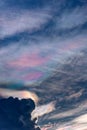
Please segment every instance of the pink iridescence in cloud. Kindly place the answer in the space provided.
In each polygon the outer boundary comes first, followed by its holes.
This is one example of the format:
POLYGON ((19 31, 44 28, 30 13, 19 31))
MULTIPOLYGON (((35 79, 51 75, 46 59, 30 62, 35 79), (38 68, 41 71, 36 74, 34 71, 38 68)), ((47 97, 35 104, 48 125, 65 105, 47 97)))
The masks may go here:
POLYGON ((34 54, 28 55, 23 55, 18 59, 14 61, 12 61, 8 64, 11 66, 14 67, 23 67, 21 68, 26 67, 34 67, 42 65, 48 61, 50 59, 47 57, 42 58, 41 55, 40 57, 38 53, 34 54))
POLYGON ((78 39, 80 40, 77 39, 73 41, 70 41, 70 43, 68 43, 64 46, 62 48, 63 51, 69 51, 79 49, 83 47, 84 47, 85 44, 83 44, 85 41, 85 39, 78 39))
POLYGON ((24 76, 22 76, 22 79, 28 81, 32 80, 36 80, 42 77, 43 75, 43 73, 39 72, 34 72, 30 73, 24 76))

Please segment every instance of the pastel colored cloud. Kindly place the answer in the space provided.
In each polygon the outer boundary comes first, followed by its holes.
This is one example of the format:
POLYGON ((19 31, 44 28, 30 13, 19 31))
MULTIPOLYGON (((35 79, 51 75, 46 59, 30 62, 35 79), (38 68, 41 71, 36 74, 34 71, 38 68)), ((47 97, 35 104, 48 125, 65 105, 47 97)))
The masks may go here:
POLYGON ((25 54, 20 57, 20 58, 9 63, 10 66, 17 67, 23 67, 21 68, 26 67, 33 67, 40 66, 47 62, 49 59, 48 57, 41 58, 43 57, 39 56, 39 54, 35 53, 28 55, 25 54))
MULTIPOLYGON (((82 40, 81 38, 79 42, 79 39, 76 39, 72 42, 71 40, 69 45, 69 43, 67 44, 66 42, 66 46, 64 46, 62 47, 63 51, 72 51, 77 49, 77 50, 83 47, 84 46, 84 42, 81 42, 82 40)), ((83 41, 84 41, 85 40, 83 40, 83 41)))
POLYGON ((37 95, 35 93, 28 91, 22 90, 24 91, 21 90, 19 91, 6 89, 0 88, 0 96, 7 97, 11 96, 16 97, 18 97, 20 99, 27 98, 25 99, 29 98, 33 99, 35 102, 36 104, 39 100, 39 99, 37 95))
MULTIPOLYGON (((72 39, 68 38, 60 40, 57 38, 53 39, 52 41, 49 39, 45 39, 37 37, 38 38, 36 38, 38 42, 36 45, 32 40, 32 44, 29 44, 29 43, 24 46, 23 44, 24 40, 21 40, 20 42, 0 48, 0 72, 1 76, 0 81, 3 82, 12 82, 16 80, 16 82, 22 82, 25 84, 33 83, 35 84, 40 78, 40 81, 42 81, 50 75, 52 75, 52 73, 55 69, 56 70, 55 66, 59 66, 57 65, 63 62, 65 63, 67 61, 66 59, 70 56, 76 55, 77 53, 79 54, 80 49, 84 48, 87 44, 87 40, 86 36, 78 35, 80 36, 73 37, 72 39)), ((28 40, 27 41, 28 43, 28 40)))
MULTIPOLYGON (((85 111, 87 108, 86 109, 87 102, 85 102, 81 103, 80 106, 79 104, 77 108, 76 106, 76 108, 65 111, 62 112, 51 116, 50 115, 49 119, 59 119, 73 116, 77 115, 83 111, 85 111), (67 113, 68 113, 68 114, 67 115, 67 113)), ((76 120, 75 119, 75 121, 76 121, 76 120)))
MULTIPOLYGON (((72 117, 71 120, 68 120, 67 122, 67 120, 63 122, 64 121, 56 122, 55 124, 51 124, 51 123, 47 125, 42 126, 42 130, 49 130, 50 126, 52 128, 50 129, 61 130, 86 130, 87 128, 87 116, 86 112, 87 108, 86 109, 87 102, 84 102, 82 103, 77 107, 71 110, 60 112, 62 113, 57 113, 54 115, 53 116, 52 120, 56 118, 56 119, 60 120, 58 119, 69 117, 71 116, 72 117), (76 117, 73 118, 74 115, 76 117), (84 110, 85 113, 83 113, 84 110)), ((50 115, 48 118, 49 118, 52 116, 50 115)))
POLYGON ((36 107, 36 108, 32 113, 32 118, 34 119, 36 117, 40 117, 51 112, 55 110, 55 102, 50 102, 50 103, 36 107))
POLYGON ((51 17, 49 13, 49 11, 45 11, 43 8, 43 10, 29 11, 20 11, 19 9, 19 12, 17 12, 13 10, 2 11, 4 12, 2 13, 0 13, 0 31, 1 29, 0 34, 0 38, 3 38, 9 36, 15 35, 17 32, 17 34, 21 32, 28 31, 30 32, 35 31, 41 28, 41 26, 43 26, 48 20, 49 22, 50 17, 51 17))
POLYGON ((37 80, 43 76, 43 73, 39 72, 32 72, 34 73, 30 73, 23 76, 21 76, 21 79, 26 81, 37 80))
MULTIPOLYGON (((17 89, 25 88, 29 89, 29 86, 31 86, 30 91, 36 89, 35 84, 37 86, 47 78, 53 75, 57 71, 61 73, 66 74, 67 72, 62 69, 62 65, 66 64, 72 60, 74 56, 78 56, 82 53, 83 55, 83 49, 87 50, 87 8, 87 4, 86 0, 66 1, 68 0, 55 0, 49 1, 41 0, 42 6, 39 4, 35 4, 35 8, 24 8, 28 7, 26 1, 24 4, 26 5, 17 5, 22 2, 15 2, 11 8, 10 0, 4 0, 0 0, 0 82, 3 83, 17 83, 25 85, 23 86, 8 86, 9 89, 3 89, 5 88, 0 89, 0 95, 6 97, 12 96, 22 98, 32 98, 36 103, 40 100, 36 94, 29 91, 24 91, 8 90, 12 88, 17 89), (86 3, 81 5, 82 1, 86 3), (34 87, 32 89, 32 84, 34 87), (50 12, 49 10, 50 7, 50 12)), ((67 129, 76 130, 82 130, 87 129, 87 123, 84 121, 87 120, 87 115, 79 116, 78 115, 87 110, 87 103, 82 103, 76 108, 65 111, 58 113, 50 114, 50 116, 46 115, 46 119, 51 120, 59 119, 64 118, 62 119, 68 118, 74 116, 74 120, 62 123, 63 122, 58 123, 56 127, 51 129, 60 130, 69 130, 67 129), (71 125, 67 125, 68 122, 71 125)), ((38 116, 40 117, 51 112, 55 110, 55 105, 54 101, 36 108, 33 114, 33 118, 38 116)), ((82 96, 83 92, 80 92, 71 95, 70 98, 82 96)), ((52 83, 50 83, 50 90, 54 89, 52 83)), ((86 79, 86 75, 83 75, 82 78, 86 79)), ((79 62, 79 66, 85 62, 79 62)), ((43 92, 42 87, 39 91, 43 92)), ((45 130, 50 128, 44 128, 45 130)), ((77 61, 75 59, 75 64, 77 61)), ((85 58, 82 59, 85 61, 85 58)), ((38 0, 34 0, 38 2, 38 0)), ((63 85, 63 81, 61 85, 63 85)), ((73 76, 72 74, 69 75, 73 76)))

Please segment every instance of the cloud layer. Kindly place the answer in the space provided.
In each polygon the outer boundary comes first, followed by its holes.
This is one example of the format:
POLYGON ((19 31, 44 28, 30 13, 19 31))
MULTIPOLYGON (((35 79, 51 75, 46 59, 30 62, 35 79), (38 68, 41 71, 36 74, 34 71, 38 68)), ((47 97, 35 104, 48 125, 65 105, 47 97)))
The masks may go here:
POLYGON ((29 31, 30 33, 37 30, 41 29, 41 25, 42 27, 50 18, 50 16, 49 12, 44 11, 42 10, 34 12, 36 11, 23 11, 15 12, 12 10, 9 11, 1 13, 0 22, 0 38, 3 38, 9 36, 15 35, 22 32, 29 31))
MULTIPOLYGON (((43 9, 38 6, 37 6, 37 10, 36 8, 32 9, 24 9, 22 3, 26 8, 26 6, 30 6, 32 7, 32 3, 30 1, 28 5, 26 1, 25 4, 21 2, 15 3, 15 1, 12 2, 8 0, 8 2, 4 1, 2 3, 2 7, 0 10, 0 29, 1 27, 0 35, 1 39, 0 41, 3 48, 0 49, 0 56, 4 55, 0 63, 3 64, 4 56, 5 58, 5 62, 6 62, 4 66, 9 65, 11 66, 9 68, 13 66, 17 68, 17 66, 22 67, 28 68, 37 66, 37 67, 42 65, 48 64, 48 61, 50 65, 51 64, 51 58, 54 62, 56 58, 56 60, 60 60, 62 58, 60 57, 65 57, 65 53, 71 54, 73 50, 79 49, 86 46, 86 41, 87 41, 86 36, 85 34, 81 32, 85 30, 82 27, 82 25, 86 24, 87 20, 86 9, 87 11, 86 6, 83 2, 79 1, 78 4, 81 3, 82 5, 81 7, 77 6, 71 8, 71 9, 67 6, 61 13, 60 11, 63 7, 65 2, 67 4, 67 2, 63 0, 63 3, 59 0, 60 6, 57 7, 58 12, 53 10, 52 5, 53 1, 48 6, 48 3, 43 4, 43 9), (14 6, 14 8, 9 8, 8 9, 9 5, 14 6), (10 61, 12 63, 8 63, 10 58, 14 60, 10 61), (18 38, 19 36, 19 41, 17 41, 17 36, 18 38), (8 47, 5 45, 9 45, 8 47), (16 40, 17 42, 15 43, 16 40)), ((38 3, 39 4, 38 1, 34 2, 38 5, 38 3)), ((70 6, 73 2, 68 3, 70 6)), ((55 9, 56 11, 56 7, 54 3, 55 9)), ((58 63, 58 61, 55 62, 58 63)), ((47 66, 49 68, 50 68, 49 64, 49 67, 47 66)), ((58 4, 57 2, 56 5, 58 4)))
MULTIPOLYGON (((53 126, 53 121, 60 120, 61 115, 64 122, 65 118, 71 117, 74 118, 68 122, 71 126, 63 122, 55 127, 58 130, 63 129, 62 126, 72 129, 71 127, 75 127, 80 130, 76 125, 80 124, 80 127, 86 127, 85 123, 80 123, 80 118, 83 114, 79 109, 74 109, 77 107, 79 100, 83 103, 83 98, 84 100, 86 94, 86 90, 85 86, 87 79, 86 73, 87 67, 86 63, 87 59, 87 51, 86 53, 87 45, 87 0, 47 0, 49 1, 43 0, 25 0, 24 2, 19 0, 15 1, 16 0, 0 0, 0 97, 6 97, 10 96, 22 98, 31 98, 36 102, 37 106, 34 112, 34 116, 41 116, 39 121, 40 125, 50 121, 53 126), (80 115, 75 115, 79 111, 80 115), (63 111, 66 107, 67 111, 63 111), (71 109, 70 107, 68 104, 71 104, 71 109), (75 104, 77 106, 72 106, 75 104), (59 110, 61 109, 60 114, 59 110), (83 86, 83 88, 80 87, 83 86), (72 116, 77 116, 73 117, 72 116)), ((82 118, 86 117, 85 113, 84 113, 82 118)), ((55 128, 51 126, 50 129, 54 129, 55 128)), ((85 111, 82 108, 82 112, 86 112, 85 111)))

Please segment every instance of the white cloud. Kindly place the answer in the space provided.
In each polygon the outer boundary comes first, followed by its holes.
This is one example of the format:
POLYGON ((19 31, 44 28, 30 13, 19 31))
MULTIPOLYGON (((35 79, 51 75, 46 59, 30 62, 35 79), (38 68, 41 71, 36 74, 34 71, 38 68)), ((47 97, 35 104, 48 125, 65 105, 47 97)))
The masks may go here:
POLYGON ((84 114, 74 119, 73 122, 80 123, 87 123, 87 114, 84 114))
MULTIPOLYGON (((48 118, 49 119, 57 119, 64 118, 72 116, 75 116, 82 112, 86 110, 87 109, 86 105, 87 107, 87 103, 85 102, 81 103, 83 104, 77 105, 79 106, 75 108, 70 110, 66 111, 53 115, 48 118)), ((78 119, 74 120, 77 121, 77 120, 78 119)))
MULTIPOLYGON (((87 128, 87 112, 86 114, 87 106, 87 102, 83 102, 83 103, 79 105, 75 108, 68 111, 62 112, 57 114, 57 113, 54 115, 53 116, 51 115, 45 118, 48 120, 50 119, 53 120, 51 119, 56 119, 56 120, 61 118, 65 118, 71 116, 72 118, 73 119, 69 121, 65 120, 67 121, 65 122, 60 121, 59 123, 59 121, 52 125, 52 124, 49 125, 53 127, 50 129, 55 130, 66 130, 70 129, 71 130, 76 130, 74 129, 79 130, 86 130, 87 128), (72 117, 75 116, 74 118, 72 117)), ((46 127, 42 126, 44 127, 42 128, 48 128, 46 127)))
POLYGON ((50 102, 50 103, 36 107, 34 111, 32 113, 32 118, 34 119, 36 117, 40 117, 51 112, 55 110, 55 102, 50 102))

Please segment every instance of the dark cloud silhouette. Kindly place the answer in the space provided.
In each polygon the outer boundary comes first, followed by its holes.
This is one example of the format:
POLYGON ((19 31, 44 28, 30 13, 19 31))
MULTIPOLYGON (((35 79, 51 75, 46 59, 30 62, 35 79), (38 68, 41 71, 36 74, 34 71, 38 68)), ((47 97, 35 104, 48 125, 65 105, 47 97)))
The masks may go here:
POLYGON ((24 130, 39 130, 41 129, 37 126, 36 122, 36 120, 37 119, 31 120, 31 113, 35 108, 35 104, 33 100, 31 99, 23 99, 19 100, 18 98, 8 97, 10 98, 1 98, 0 101, 0 130, 21 130, 19 129, 24 130))

